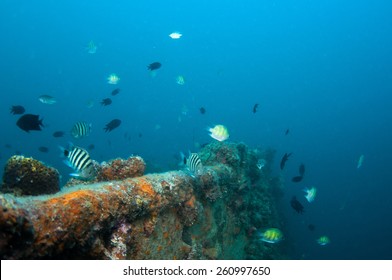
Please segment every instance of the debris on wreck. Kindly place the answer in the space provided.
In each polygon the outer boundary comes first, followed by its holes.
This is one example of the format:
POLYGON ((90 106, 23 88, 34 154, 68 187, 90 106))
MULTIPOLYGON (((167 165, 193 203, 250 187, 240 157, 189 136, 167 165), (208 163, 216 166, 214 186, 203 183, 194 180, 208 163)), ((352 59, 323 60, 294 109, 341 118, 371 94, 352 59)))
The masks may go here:
POLYGON ((106 163, 106 162, 102 163, 100 168, 98 171, 97 179, 99 182, 117 180, 122 180, 128 178, 138 177, 143 175, 146 167, 146 165, 144 161, 141 157, 137 156, 132 156, 127 159, 123 159, 119 158, 112 160, 106 163))
POLYGON ((60 191, 60 176, 58 171, 54 168, 46 166, 45 164, 37 160, 18 155, 14 155, 8 160, 4 169, 3 178, 3 183, 1 187, 1 192, 10 193, 21 196, 24 195, 34 195, 52 194, 60 191))
POLYGON ((94 167, 96 171, 96 176, 93 180, 87 181, 80 180, 76 178, 72 178, 67 182, 65 186, 68 187, 80 184, 81 185, 86 185, 101 182, 106 182, 116 180, 125 180, 123 179, 138 177, 143 176, 146 168, 146 164, 144 160, 139 156, 131 156, 127 159, 123 159, 119 158, 111 160, 108 162, 102 162, 100 165, 97 161, 93 161, 94 167))
POLYGON ((131 157, 127 159, 116 159, 98 166, 98 175, 96 181, 84 182, 70 181, 62 191, 52 195, 38 196, 27 200, 8 194, 0 194, 0 259, 258 259, 263 258, 280 259, 284 258, 281 244, 271 247, 256 241, 255 230, 264 227, 282 227, 282 222, 278 214, 272 190, 281 186, 269 184, 280 181, 262 177, 257 166, 259 155, 242 143, 213 142, 198 152, 204 168, 195 177, 184 170, 144 175, 145 163, 141 157, 131 157))

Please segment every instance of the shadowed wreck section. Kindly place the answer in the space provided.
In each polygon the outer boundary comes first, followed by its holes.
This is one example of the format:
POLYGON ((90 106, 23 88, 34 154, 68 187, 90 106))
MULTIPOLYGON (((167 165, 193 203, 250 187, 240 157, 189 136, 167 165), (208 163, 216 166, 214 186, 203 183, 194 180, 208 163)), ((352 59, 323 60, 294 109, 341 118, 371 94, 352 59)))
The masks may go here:
POLYGON ((5 259, 277 259, 284 258, 281 244, 268 244, 261 242, 257 233, 259 229, 270 227, 281 227, 282 222, 277 213, 275 201, 280 194, 280 180, 270 177, 270 167, 273 156, 273 151, 263 151, 251 150, 243 144, 213 142, 198 152, 204 167, 196 175, 186 171, 174 171, 156 174, 152 174, 112 181, 80 184, 62 188, 61 192, 52 195, 24 196, 19 197, 12 194, 0 194, 0 258, 5 259), (257 165, 258 161, 262 157, 266 164, 262 169, 257 165))

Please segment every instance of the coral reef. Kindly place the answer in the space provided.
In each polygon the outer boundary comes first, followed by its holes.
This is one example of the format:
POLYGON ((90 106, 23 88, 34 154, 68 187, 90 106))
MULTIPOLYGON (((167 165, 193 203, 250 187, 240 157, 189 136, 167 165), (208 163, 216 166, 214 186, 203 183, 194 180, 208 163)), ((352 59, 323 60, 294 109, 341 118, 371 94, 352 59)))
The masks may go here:
POLYGON ((98 169, 97 181, 100 182, 115 180, 122 180, 128 178, 138 177, 143 175, 146 167, 144 160, 138 156, 132 156, 125 160, 120 158, 109 161, 108 163, 104 162, 101 165, 99 171, 98 169))
POLYGON ((0 258, 5 259, 235 259, 284 258, 282 247, 278 244, 263 244, 256 235, 258 228, 281 225, 272 190, 278 187, 279 180, 259 180, 264 176, 256 165, 261 155, 241 143, 218 143, 214 141, 199 152, 204 167, 197 175, 182 171, 142 175, 146 166, 141 158, 132 157, 127 160, 116 159, 103 166, 95 182, 67 187, 57 194, 38 197, 28 200, 10 195, 0 195, 0 258), (276 186, 272 187, 269 182, 276 182, 276 186))
POLYGON ((52 194, 60 191, 60 177, 59 173, 56 169, 47 166, 43 163, 32 158, 27 158, 23 156, 16 155, 11 157, 6 164, 3 175, 3 183, 1 189, 1 191, 5 193, 9 192, 15 195, 33 195, 52 194))

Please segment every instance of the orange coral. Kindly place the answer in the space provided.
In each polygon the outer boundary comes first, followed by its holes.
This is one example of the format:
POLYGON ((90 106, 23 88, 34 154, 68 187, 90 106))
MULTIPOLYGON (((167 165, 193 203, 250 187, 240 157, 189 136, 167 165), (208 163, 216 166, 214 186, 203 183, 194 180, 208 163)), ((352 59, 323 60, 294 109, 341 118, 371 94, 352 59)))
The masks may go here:
POLYGON ((51 199, 50 199, 45 203, 52 204, 62 204, 65 206, 71 203, 72 202, 76 199, 84 199, 87 197, 93 197, 93 192, 89 190, 79 190, 77 191, 62 195, 61 197, 55 197, 51 199))
POLYGON ((193 194, 192 197, 187 201, 186 201, 184 205, 187 207, 194 208, 195 206, 196 198, 193 194))
POLYGON ((144 177, 139 177, 141 178, 137 178, 138 183, 137 183, 140 190, 145 193, 149 196, 151 197, 155 196, 156 193, 152 186, 144 177))

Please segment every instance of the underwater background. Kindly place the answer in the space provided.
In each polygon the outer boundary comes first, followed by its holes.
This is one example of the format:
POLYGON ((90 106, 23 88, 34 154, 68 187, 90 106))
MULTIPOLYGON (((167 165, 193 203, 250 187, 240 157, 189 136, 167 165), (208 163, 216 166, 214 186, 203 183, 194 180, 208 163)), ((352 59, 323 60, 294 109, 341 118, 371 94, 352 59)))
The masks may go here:
POLYGON ((0 4, 1 63, 0 72, 1 96, 0 109, 1 119, 0 162, 3 167, 8 158, 16 153, 34 157, 58 169, 65 184, 72 170, 62 162, 59 146, 67 146, 69 142, 85 147, 94 144, 89 156, 101 162, 133 154, 142 156, 147 161, 147 173, 179 169, 180 153, 196 152, 203 144, 215 141, 208 134, 207 128, 222 123, 229 129, 231 142, 243 142, 250 147, 276 149, 274 173, 285 179, 284 196, 280 202, 285 222, 285 243, 292 259, 392 259, 391 147, 392 139, 392 67, 392 3, 388 1, 196 1, 33 1, 17 1, 3 0, 0 4), (25 132, 15 125, 20 116, 9 114, 12 105, 22 105, 28 113, 40 115, 45 126, 41 131, 25 132), (74 123, 84 121, 92 123, 92 133, 84 139, 74 139, 69 133, 74 123), (309 204, 305 199, 303 189, 312 186, 318 189, 316 200, 309 204), (294 194, 305 207, 305 212, 299 215, 290 206, 290 200, 294 194), (290 179, 297 174, 300 163, 306 164, 306 173, 302 182, 294 183, 290 179), (111 119, 121 119, 121 125, 109 133, 103 129, 111 119), (41 103, 37 98, 44 94, 54 96, 58 102, 50 105, 41 103), (321 234, 327 234, 332 242, 326 246, 319 246, 315 240, 321 234), (283 171, 278 167, 281 155, 293 152, 283 171), (114 72, 121 78, 118 85, 107 84, 107 77, 114 72), (146 67, 156 61, 163 65, 153 75, 146 67), (92 40, 97 45, 96 53, 90 53, 85 49, 92 40), (64 137, 55 138, 51 135, 58 130, 68 132, 64 137), (168 37, 173 31, 184 35, 176 41, 168 37), (99 103, 105 98, 111 98, 113 103, 106 107, 99 103), (184 76, 185 83, 181 85, 176 82, 177 76, 184 76), (361 154, 364 158, 361 168, 356 167, 361 154), (116 87, 122 89, 118 95, 110 96, 116 87), (46 154, 38 150, 42 145, 49 149, 46 154), (308 228, 309 223, 316 227, 312 232, 308 228), (255 104, 259 104, 257 112, 252 111, 255 104), (200 112, 200 107, 206 108, 205 115, 200 112))

